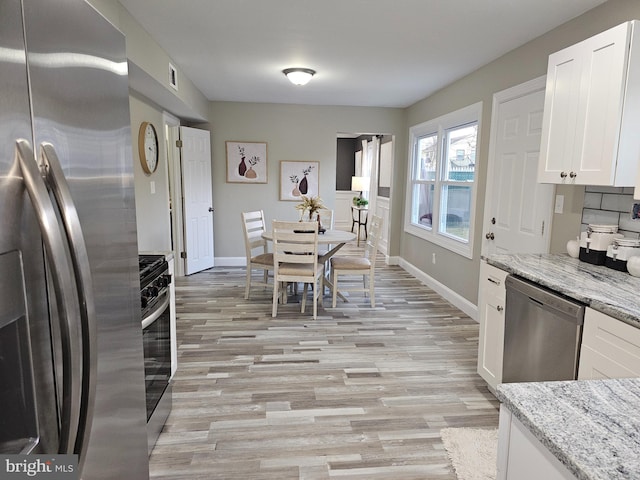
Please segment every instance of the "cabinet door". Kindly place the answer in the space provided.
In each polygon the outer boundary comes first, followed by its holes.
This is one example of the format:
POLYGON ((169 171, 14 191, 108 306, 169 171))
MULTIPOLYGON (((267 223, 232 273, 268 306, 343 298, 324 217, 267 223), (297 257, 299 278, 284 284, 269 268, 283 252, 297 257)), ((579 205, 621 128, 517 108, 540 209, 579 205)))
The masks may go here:
POLYGON ((507 273, 481 261, 479 301, 478 306, 480 321, 480 328, 477 372, 494 390, 501 381, 502 377, 504 330, 504 310, 506 295, 504 283, 507 273))
POLYGON ((572 170, 576 173, 575 184, 592 185, 610 185, 614 184, 617 159, 618 142, 623 111, 623 105, 629 48, 628 37, 630 31, 629 24, 625 23, 601 33, 582 42, 584 59, 582 63, 582 71, 580 87, 580 98, 576 126, 576 140, 572 165, 572 170))
POLYGON ((573 180, 569 175, 573 153, 580 91, 578 87, 580 83, 583 57, 581 44, 577 44, 550 55, 548 65, 542 131, 541 147, 538 176, 538 181, 544 183, 568 183, 573 180))
POLYGON ((578 379, 622 378, 640 376, 640 329, 639 329, 587 307, 585 314, 578 375, 578 379))

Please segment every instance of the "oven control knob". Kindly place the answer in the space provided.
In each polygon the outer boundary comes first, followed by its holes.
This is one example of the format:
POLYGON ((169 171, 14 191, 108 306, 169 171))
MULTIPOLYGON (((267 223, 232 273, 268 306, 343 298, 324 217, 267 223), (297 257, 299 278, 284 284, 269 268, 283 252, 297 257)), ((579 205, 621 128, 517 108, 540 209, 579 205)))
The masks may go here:
POLYGON ((151 286, 147 288, 147 290, 148 296, 152 298, 156 297, 158 294, 158 288, 154 286, 151 286))
POLYGON ((158 286, 161 288, 167 287, 169 283, 166 277, 164 275, 160 277, 157 282, 158 286))
POLYGON ((146 308, 148 304, 148 300, 147 297, 143 296, 141 298, 141 307, 142 309, 146 308))

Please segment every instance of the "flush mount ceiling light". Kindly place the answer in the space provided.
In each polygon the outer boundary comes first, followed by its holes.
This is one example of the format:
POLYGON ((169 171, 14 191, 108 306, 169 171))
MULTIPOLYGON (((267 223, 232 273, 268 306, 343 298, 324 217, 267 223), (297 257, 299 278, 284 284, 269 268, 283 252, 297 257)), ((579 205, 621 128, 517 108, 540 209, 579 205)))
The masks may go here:
POLYGON ((312 77, 316 73, 314 70, 306 68, 288 68, 282 71, 288 79, 295 85, 304 85, 308 83, 312 77))

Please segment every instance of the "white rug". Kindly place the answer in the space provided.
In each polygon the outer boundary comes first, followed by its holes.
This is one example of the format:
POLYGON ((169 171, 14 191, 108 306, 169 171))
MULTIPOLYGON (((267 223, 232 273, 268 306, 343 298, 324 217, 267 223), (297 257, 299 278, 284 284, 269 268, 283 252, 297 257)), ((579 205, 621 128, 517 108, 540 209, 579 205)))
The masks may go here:
POLYGON ((457 476, 458 480, 496 480, 497 429, 463 428, 445 428, 440 431, 443 442, 457 476))

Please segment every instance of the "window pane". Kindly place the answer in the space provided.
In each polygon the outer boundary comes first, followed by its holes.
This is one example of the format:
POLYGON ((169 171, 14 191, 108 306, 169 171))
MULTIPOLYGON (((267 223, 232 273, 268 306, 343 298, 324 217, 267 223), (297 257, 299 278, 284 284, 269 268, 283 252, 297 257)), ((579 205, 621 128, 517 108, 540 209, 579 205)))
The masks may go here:
POLYGON ((472 186, 448 185, 443 186, 442 210, 439 227, 440 231, 463 241, 468 242, 469 238, 469 227, 472 190, 472 186))
POLYGON ((418 138, 416 144, 416 166, 415 171, 417 180, 422 180, 433 181, 436 179, 437 159, 437 135, 433 134, 425 137, 418 138))
POLYGON ((477 134, 478 124, 474 123, 450 129, 446 133, 446 144, 447 160, 445 168, 446 170, 444 177, 445 180, 474 182, 475 173, 475 162, 476 154, 477 134))
POLYGON ((429 228, 432 228, 433 203, 434 193, 434 184, 414 184, 413 199, 412 222, 429 228))

